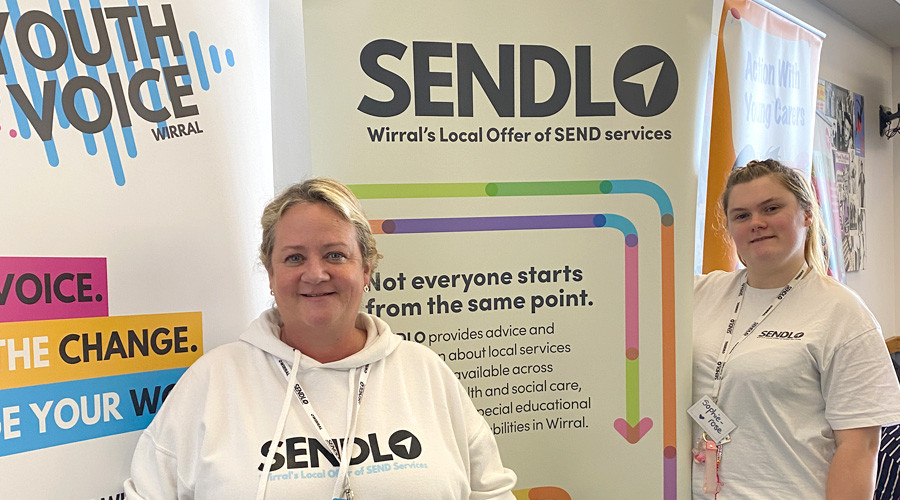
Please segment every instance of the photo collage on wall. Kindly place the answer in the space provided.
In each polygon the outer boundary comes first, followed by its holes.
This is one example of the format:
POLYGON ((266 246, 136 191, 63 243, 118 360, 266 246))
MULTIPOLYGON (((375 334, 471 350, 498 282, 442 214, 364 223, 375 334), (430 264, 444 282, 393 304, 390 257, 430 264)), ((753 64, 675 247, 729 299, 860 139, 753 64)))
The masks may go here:
POLYGON ((837 199, 842 250, 845 270, 851 272, 864 269, 866 253, 865 208, 865 176, 864 171, 865 141, 863 96, 826 81, 819 79, 817 109, 826 119, 829 125, 834 164, 835 191, 837 199))

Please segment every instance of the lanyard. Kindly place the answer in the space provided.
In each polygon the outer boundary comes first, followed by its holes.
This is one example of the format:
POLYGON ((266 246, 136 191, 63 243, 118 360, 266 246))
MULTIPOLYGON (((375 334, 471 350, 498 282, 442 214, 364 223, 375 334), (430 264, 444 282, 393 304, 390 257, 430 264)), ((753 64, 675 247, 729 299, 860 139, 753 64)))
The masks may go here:
POLYGON ((772 302, 757 318, 740 337, 729 348, 734 336, 734 328, 742 306, 747 286, 747 275, 746 270, 738 292, 736 303, 725 332, 723 345, 718 356, 714 378, 714 383, 711 396, 713 401, 717 401, 721 386, 725 365, 735 348, 755 330, 763 320, 767 318, 777 306, 782 303, 790 291, 794 289, 805 275, 809 266, 804 262, 801 269, 777 295, 772 302))
MULTIPOLYGON (((350 395, 347 412, 347 434, 341 447, 337 445, 338 441, 331 438, 322 420, 315 411, 311 402, 297 380, 294 386, 294 392, 301 405, 316 428, 321 438, 329 447, 334 455, 340 462, 338 476, 333 495, 335 499, 352 499, 352 493, 349 483, 349 464, 352 453, 352 447, 355 436, 359 410, 370 370, 370 364, 362 367, 348 373, 348 387, 350 395), (354 389, 354 374, 358 374, 358 383, 354 389)), ((278 363, 286 377, 290 378, 290 371, 284 361, 279 359, 278 363)))

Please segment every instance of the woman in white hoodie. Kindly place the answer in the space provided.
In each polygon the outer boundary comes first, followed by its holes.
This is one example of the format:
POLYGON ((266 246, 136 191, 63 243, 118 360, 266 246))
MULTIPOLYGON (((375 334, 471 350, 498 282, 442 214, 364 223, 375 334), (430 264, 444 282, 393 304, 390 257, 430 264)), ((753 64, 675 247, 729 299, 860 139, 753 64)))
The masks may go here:
POLYGON ((204 355, 185 373, 139 441, 126 487, 127 498, 167 499, 276 498, 345 499, 511 499, 516 474, 503 467, 492 432, 448 367, 432 351, 394 335, 382 320, 358 311, 379 256, 371 229, 358 201, 346 187, 331 179, 313 179, 287 189, 267 206, 262 217, 263 237, 259 255, 267 271, 276 307, 264 312, 235 343, 224 345, 204 355))

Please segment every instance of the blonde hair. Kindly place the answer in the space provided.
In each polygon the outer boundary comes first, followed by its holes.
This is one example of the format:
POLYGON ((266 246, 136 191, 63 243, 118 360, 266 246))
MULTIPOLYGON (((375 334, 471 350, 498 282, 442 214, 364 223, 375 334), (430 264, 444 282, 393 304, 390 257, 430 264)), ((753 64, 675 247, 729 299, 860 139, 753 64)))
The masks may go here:
POLYGON ((746 166, 733 170, 728 179, 721 200, 722 213, 727 217, 729 197, 732 189, 735 185, 746 183, 765 176, 770 176, 794 195, 801 209, 805 211, 810 217, 810 225, 808 229, 804 249, 804 258, 807 263, 823 275, 828 275, 828 259, 826 241, 827 235, 815 192, 803 176, 796 170, 786 166, 774 159, 750 161, 746 166))
POLYGON ((262 237, 259 254, 260 261, 269 273, 271 273, 271 258, 275 240, 275 226, 289 208, 299 203, 321 203, 331 208, 345 220, 356 228, 356 237, 364 262, 368 266, 370 271, 374 270, 381 256, 377 251, 375 239, 370 225, 357 198, 345 185, 333 179, 320 177, 311 179, 288 187, 266 206, 261 217, 262 237))

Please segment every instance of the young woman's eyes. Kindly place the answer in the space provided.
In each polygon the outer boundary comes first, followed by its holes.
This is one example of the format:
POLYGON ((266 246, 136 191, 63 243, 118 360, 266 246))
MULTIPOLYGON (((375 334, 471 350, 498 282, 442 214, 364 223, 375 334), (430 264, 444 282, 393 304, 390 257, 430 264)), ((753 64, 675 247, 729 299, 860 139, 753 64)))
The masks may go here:
MULTIPOLYGON (((732 215, 732 220, 737 221, 745 220, 750 218, 750 212, 740 212, 732 215)), ((762 210, 762 212, 767 214, 777 212, 781 207, 781 205, 771 205, 765 206, 762 210)))

